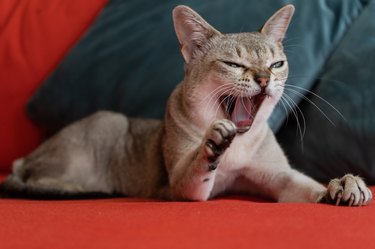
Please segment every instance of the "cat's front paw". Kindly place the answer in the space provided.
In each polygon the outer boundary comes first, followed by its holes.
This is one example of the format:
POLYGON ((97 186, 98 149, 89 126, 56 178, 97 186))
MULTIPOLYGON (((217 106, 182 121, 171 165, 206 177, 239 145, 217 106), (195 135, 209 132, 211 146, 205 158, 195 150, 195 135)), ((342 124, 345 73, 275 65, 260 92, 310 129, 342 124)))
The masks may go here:
POLYGON ((220 119, 215 121, 214 121, 208 130, 205 137, 205 151, 208 161, 212 164, 210 169, 212 170, 216 168, 216 164, 217 160, 224 152, 228 148, 236 134, 237 129, 235 124, 231 121, 226 119, 220 119))
POLYGON ((348 174, 341 178, 342 179, 337 178, 330 181, 329 185, 328 185, 326 193, 323 199, 327 202, 339 205, 360 206, 369 204, 372 199, 372 193, 370 189, 366 185, 364 181, 360 177, 348 174))

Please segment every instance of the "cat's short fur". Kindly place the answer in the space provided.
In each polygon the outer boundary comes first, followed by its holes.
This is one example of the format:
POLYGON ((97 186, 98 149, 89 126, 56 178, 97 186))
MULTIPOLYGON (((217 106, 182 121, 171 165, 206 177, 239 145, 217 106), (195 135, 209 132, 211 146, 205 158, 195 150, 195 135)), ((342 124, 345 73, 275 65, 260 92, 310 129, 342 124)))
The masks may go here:
POLYGON ((287 59, 283 51, 282 42, 294 11, 293 5, 288 5, 275 13, 257 33, 220 34, 195 12, 186 6, 177 6, 173 12, 174 25, 185 64, 185 78, 173 92, 168 101, 164 122, 152 120, 132 119, 121 114, 110 112, 98 112, 67 127, 47 141, 25 158, 15 161, 12 174, 2 183, 3 193, 18 193, 44 197, 53 196, 72 196, 91 193, 120 194, 129 196, 161 198, 171 200, 204 200, 230 192, 261 195, 280 202, 315 202, 324 201, 354 205, 366 205, 372 198, 371 192, 360 178, 352 175, 332 180, 327 188, 307 176, 290 168, 288 161, 268 125, 267 120, 282 94, 288 71, 287 59))

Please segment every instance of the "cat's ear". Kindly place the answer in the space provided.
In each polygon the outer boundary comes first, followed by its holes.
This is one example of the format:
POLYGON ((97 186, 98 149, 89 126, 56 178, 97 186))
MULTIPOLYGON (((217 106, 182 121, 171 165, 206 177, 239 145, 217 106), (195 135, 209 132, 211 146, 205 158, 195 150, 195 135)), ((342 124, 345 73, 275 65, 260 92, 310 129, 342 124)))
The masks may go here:
POLYGON ((201 48, 209 39, 216 35, 221 33, 215 29, 205 21, 202 17, 189 7, 180 5, 174 8, 173 13, 173 18, 175 30, 178 39, 180 44, 181 52, 183 56, 186 63, 190 62, 195 52, 201 48))
POLYGON ((295 9, 293 5, 286 5, 271 16, 261 29, 260 32, 268 36, 277 42, 282 42, 284 38, 290 22, 294 13, 295 9))

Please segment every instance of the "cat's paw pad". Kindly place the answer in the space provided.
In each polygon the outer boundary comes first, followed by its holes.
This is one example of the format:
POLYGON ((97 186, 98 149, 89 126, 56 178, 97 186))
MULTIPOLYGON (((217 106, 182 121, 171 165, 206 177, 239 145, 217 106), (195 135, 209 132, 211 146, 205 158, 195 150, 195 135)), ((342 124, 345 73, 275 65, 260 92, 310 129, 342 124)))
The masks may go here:
POLYGON ((336 179, 331 180, 328 186, 325 198, 329 203, 333 203, 337 205, 360 206, 369 204, 372 198, 372 194, 371 190, 367 187, 365 183, 360 177, 348 174, 340 179, 336 178, 336 179))
POLYGON ((209 162, 215 162, 220 155, 222 155, 224 151, 228 148, 236 134, 237 129, 235 125, 232 121, 225 119, 221 119, 213 122, 213 123, 207 132, 205 139, 205 151, 209 162))

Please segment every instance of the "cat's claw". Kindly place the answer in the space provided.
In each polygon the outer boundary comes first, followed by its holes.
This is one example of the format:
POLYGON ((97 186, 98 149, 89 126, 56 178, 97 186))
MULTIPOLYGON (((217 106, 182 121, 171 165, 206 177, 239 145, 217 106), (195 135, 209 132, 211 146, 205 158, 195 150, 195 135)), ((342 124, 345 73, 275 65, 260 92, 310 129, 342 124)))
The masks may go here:
POLYGON ((223 154, 226 149, 228 148, 236 134, 237 129, 235 125, 232 121, 225 119, 220 119, 213 122, 213 123, 207 132, 205 140, 205 151, 209 162, 212 163, 216 162, 219 156, 223 154))
POLYGON ((328 185, 326 193, 322 200, 327 201, 325 202, 333 203, 337 205, 360 206, 364 205, 368 205, 372 198, 372 193, 371 191, 360 177, 348 174, 340 179, 337 178, 330 181, 329 185, 328 185))

